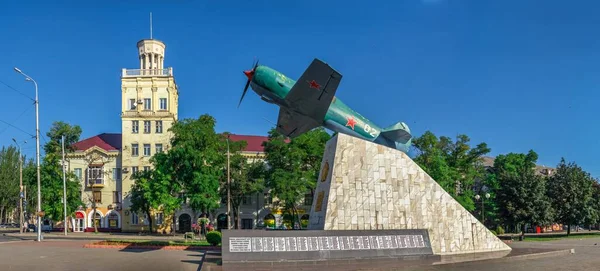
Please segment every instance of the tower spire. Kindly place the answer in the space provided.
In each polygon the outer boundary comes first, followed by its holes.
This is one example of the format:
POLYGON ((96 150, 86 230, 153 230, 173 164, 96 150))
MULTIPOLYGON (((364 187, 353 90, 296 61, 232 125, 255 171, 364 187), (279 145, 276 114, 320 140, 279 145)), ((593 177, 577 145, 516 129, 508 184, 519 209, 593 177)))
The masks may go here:
POLYGON ((153 39, 152 26, 152 12, 150 12, 150 39, 153 39))

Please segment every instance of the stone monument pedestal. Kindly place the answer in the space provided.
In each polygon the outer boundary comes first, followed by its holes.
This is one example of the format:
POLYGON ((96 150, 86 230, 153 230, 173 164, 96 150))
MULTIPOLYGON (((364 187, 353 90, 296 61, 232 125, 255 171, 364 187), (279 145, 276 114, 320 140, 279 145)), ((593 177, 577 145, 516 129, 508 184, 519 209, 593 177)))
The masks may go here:
POLYGON ((433 255, 443 255, 501 251, 510 252, 511 248, 498 238, 465 209, 407 155, 401 151, 343 134, 338 134, 327 143, 320 171, 317 187, 309 218, 309 230, 427 230, 433 255))

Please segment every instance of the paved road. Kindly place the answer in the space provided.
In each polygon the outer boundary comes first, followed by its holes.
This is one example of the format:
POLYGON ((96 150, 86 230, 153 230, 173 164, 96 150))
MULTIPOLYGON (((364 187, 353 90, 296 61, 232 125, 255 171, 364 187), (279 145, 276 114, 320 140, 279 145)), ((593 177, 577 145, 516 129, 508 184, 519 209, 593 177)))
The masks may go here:
POLYGON ((194 271, 200 270, 204 256, 203 252, 191 251, 143 250, 94 249, 81 247, 86 243, 91 242, 86 240, 50 240, 39 243, 34 241, 28 240, 10 243, 0 243, 0 270, 74 270, 104 271, 109 270, 119 271, 124 270, 143 270, 147 271, 158 270, 171 270, 194 271))

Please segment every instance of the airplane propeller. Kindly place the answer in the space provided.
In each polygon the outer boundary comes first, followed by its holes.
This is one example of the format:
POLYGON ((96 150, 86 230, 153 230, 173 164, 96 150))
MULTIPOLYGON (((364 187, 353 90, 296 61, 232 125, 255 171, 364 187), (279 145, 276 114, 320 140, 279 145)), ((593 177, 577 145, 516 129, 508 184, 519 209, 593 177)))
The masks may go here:
POLYGON ((243 91, 243 93, 239 102, 238 107, 239 108, 244 97, 252 80, 252 78, 258 65, 258 60, 253 64, 253 68, 250 70, 242 72, 248 77, 248 80, 243 91))

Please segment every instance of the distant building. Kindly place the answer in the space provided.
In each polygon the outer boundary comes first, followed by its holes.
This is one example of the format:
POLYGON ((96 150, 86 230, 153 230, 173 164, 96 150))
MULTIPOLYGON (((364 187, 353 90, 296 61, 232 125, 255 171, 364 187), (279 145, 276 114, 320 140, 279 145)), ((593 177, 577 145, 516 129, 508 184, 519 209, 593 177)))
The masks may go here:
MULTIPOLYGON (((154 154, 169 150, 172 134, 168 130, 178 118, 178 88, 175 82, 172 68, 164 68, 165 44, 160 41, 152 39, 144 39, 137 43, 138 56, 140 65, 139 69, 123 69, 121 76, 121 133, 104 133, 81 140, 73 145, 75 151, 67 154, 68 168, 81 183, 81 199, 85 205, 79 207, 70 225, 75 232, 92 231, 95 223, 99 231, 113 231, 138 232, 148 230, 148 219, 145 214, 132 212, 129 194, 134 181, 132 177, 134 172, 151 169, 150 159, 154 154)), ((241 228, 254 228, 266 226, 276 227, 282 225, 284 216, 282 210, 272 208, 272 196, 266 191, 245 197, 240 208, 241 228)), ((173 231, 188 232, 202 214, 191 210, 185 202, 181 209, 175 212, 175 216, 165 216, 161 210, 153 210, 153 228, 159 232, 169 232, 173 231)), ((230 134, 230 141, 246 140, 247 146, 241 153, 249 162, 262 161, 266 157, 262 144, 268 138, 264 136, 242 135, 230 134)), ((222 199, 222 206, 210 214, 216 227, 223 229, 226 225, 226 199, 222 199)), ((308 221, 309 209, 313 199, 308 193, 299 210, 304 222, 308 221)))

